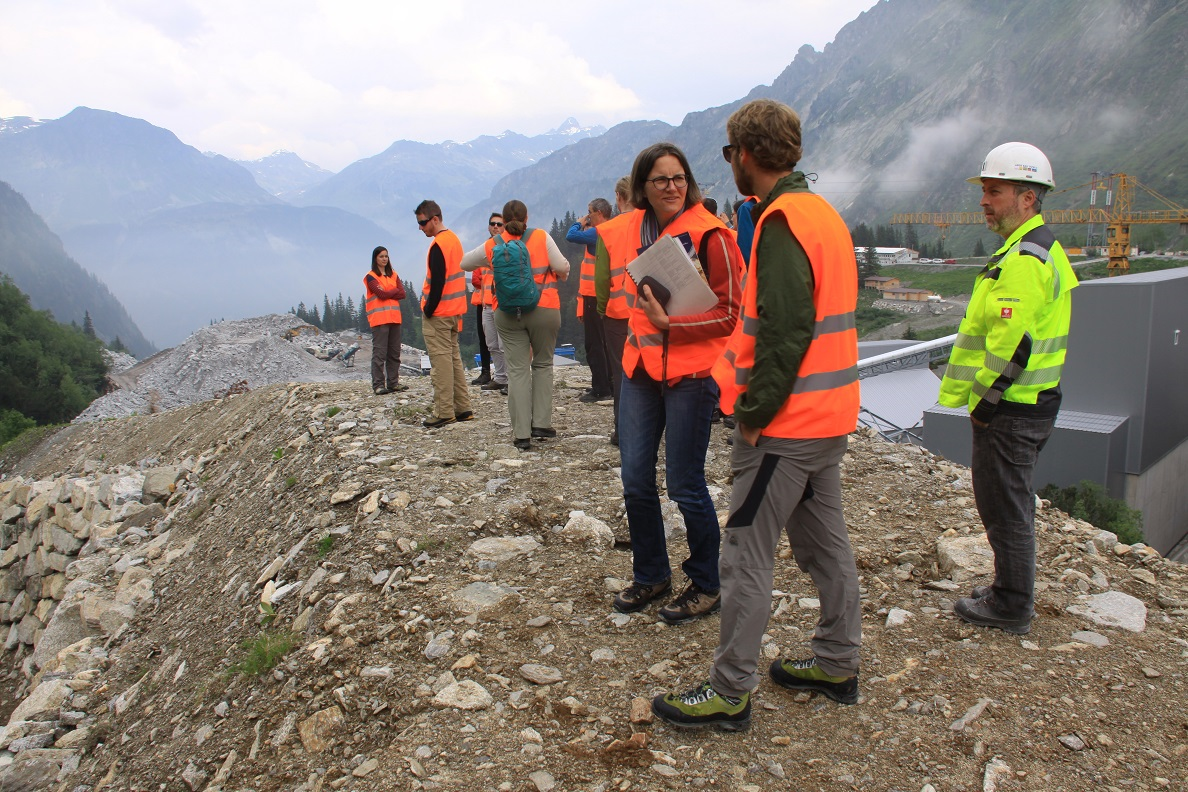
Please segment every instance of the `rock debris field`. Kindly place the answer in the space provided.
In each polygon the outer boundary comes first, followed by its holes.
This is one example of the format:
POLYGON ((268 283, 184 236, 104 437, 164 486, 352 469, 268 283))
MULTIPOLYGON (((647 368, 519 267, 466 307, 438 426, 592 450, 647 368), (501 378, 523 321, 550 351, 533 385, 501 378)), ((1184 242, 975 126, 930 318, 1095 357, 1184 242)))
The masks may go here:
MULTIPOLYGON (((655 610, 617 615, 610 600, 631 576, 616 449, 607 443, 612 408, 577 400, 590 377, 584 366, 557 369, 555 438, 514 449, 503 396, 472 388, 476 420, 429 431, 420 426, 432 403, 428 378, 408 377, 408 393, 372 395, 363 359, 351 373, 356 380, 265 384, 206 363, 215 352, 185 346, 162 355, 188 359, 184 398, 158 380, 161 412, 67 426, 20 459, 6 459, 0 486, 0 614, 5 632, 0 742, 0 790, 280 790, 302 792, 325 790, 880 790, 952 792, 1188 789, 1188 580, 1182 567, 1048 507, 1038 511, 1038 616, 1026 637, 970 627, 952 616, 951 602, 990 577, 990 556, 973 503, 968 470, 921 450, 856 432, 844 463, 845 509, 861 577, 864 632, 859 704, 849 707, 761 682, 748 733, 686 732, 650 720, 649 698, 703 681, 717 640, 718 616, 672 628, 656 621, 655 610), (247 378, 247 391, 197 402, 199 371, 215 391, 247 378)), ((780 547, 763 659, 805 656, 818 608, 811 580, 794 565, 785 540, 780 547)), ((715 427, 706 471, 723 518, 731 485, 726 429, 715 427)), ((678 564, 686 551, 678 510, 667 504, 671 553, 678 564)), ((300 351, 301 347, 278 337, 274 362, 300 351)))

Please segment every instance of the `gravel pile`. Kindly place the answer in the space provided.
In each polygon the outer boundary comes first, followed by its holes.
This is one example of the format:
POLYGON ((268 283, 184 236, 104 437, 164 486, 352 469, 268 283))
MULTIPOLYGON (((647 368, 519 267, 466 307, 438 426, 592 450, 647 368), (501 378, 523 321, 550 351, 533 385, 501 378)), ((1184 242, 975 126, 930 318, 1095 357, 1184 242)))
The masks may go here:
POLYGON ((73 421, 79 423, 156 412, 211 399, 245 383, 249 389, 282 382, 325 382, 367 379, 371 345, 366 337, 360 341, 353 333, 323 334, 291 314, 275 314, 261 317, 222 322, 199 329, 178 346, 164 351, 132 367, 113 367, 113 371, 122 372, 128 385, 95 401, 73 421), (357 341, 363 346, 355 356, 355 367, 345 367, 341 361, 318 359, 336 349, 345 349, 357 341), (285 334, 296 327, 303 331, 292 340, 285 334))

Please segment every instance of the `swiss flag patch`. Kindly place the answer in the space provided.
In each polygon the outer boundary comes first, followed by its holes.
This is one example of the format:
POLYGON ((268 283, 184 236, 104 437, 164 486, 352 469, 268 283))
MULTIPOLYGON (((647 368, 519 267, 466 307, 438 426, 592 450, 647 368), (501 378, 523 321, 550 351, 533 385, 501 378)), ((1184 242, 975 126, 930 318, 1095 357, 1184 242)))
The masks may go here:
POLYGON ((1000 319, 1012 319, 1013 310, 1011 307, 1001 307, 1000 319))

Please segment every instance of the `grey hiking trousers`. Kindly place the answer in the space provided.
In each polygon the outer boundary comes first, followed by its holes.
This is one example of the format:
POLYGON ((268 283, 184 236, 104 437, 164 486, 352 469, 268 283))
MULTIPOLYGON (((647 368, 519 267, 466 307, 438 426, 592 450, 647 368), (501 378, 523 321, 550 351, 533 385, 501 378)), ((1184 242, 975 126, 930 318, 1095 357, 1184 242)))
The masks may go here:
POLYGON ((858 577, 842 510, 840 465, 847 447, 847 437, 803 440, 761 437, 757 447, 748 445, 736 427, 733 438, 732 467, 735 479, 719 562, 722 602, 719 643, 709 679, 716 691, 736 697, 754 689, 760 680, 757 671, 761 640, 771 615, 774 558, 781 531, 786 530, 797 566, 810 575, 819 593, 821 612, 810 646, 822 671, 833 676, 851 676, 858 672, 861 625, 858 577))

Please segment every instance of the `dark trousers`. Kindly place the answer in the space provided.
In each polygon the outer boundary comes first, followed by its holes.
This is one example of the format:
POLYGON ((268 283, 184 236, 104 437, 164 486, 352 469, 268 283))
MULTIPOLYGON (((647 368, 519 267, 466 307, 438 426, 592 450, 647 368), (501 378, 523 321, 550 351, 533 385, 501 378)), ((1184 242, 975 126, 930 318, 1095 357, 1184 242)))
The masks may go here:
POLYGON ((491 355, 487 344, 485 332, 483 324, 483 306, 480 304, 475 307, 475 312, 478 342, 481 365, 482 371, 489 371, 491 364, 491 355))
POLYGON ((597 312, 597 296, 582 296, 583 310, 582 320, 584 333, 584 347, 587 363, 591 371, 591 386, 594 393, 601 396, 612 395, 611 371, 608 362, 603 316, 597 312))
POLYGON ((987 427, 973 426, 973 440, 971 465, 975 502, 995 558, 995 578, 991 589, 995 607, 1004 617, 1030 618, 1033 614, 1036 563, 1035 553, 1033 471, 1039 454, 1051 434, 1055 418, 1035 419, 996 414, 987 427))
POLYGON ((371 380, 373 389, 384 387, 394 389, 399 383, 399 372, 401 353, 402 326, 399 322, 376 326, 372 328, 371 380))
POLYGON ((607 364, 610 370, 614 418, 614 429, 617 433, 619 426, 619 413, 621 388, 624 375, 622 363, 623 352, 628 334, 628 319, 618 319, 602 316, 602 326, 605 343, 607 364))
POLYGON ((705 591, 719 590, 719 523, 704 475, 706 453, 710 437, 710 417, 720 392, 713 378, 686 378, 672 386, 662 387, 641 368, 622 383, 623 412, 620 439, 621 473, 633 555, 633 581, 650 585, 669 579, 672 574, 656 477, 659 446, 663 436, 665 444, 665 480, 668 497, 678 505, 685 522, 690 557, 681 566, 687 577, 705 591))

